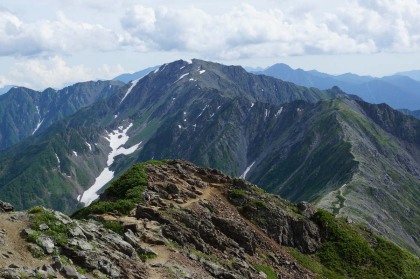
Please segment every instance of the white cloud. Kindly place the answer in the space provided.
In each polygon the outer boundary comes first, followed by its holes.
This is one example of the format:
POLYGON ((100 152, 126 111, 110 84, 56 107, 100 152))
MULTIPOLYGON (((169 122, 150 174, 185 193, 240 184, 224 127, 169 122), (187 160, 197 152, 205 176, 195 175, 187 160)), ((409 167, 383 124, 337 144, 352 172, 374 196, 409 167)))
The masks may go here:
POLYGON ((123 36, 98 24, 93 24, 69 20, 63 13, 58 13, 56 19, 52 20, 40 20, 33 22, 25 22, 9 11, 0 9, 0 56, 22 56, 45 55, 43 54, 54 55, 64 53, 71 53, 88 49, 98 51, 111 51, 119 48, 123 36))
POLYGON ((187 51, 199 53, 208 58, 231 59, 255 57, 272 57, 311 54, 339 54, 393 52, 414 52, 420 50, 420 3, 415 0, 394 1, 390 0, 377 0, 363 1, 347 1, 344 6, 337 6, 332 11, 314 14, 299 7, 295 8, 304 13, 298 13, 292 9, 268 8, 257 8, 247 3, 217 15, 208 13, 204 10, 192 7, 175 8, 134 6, 127 10, 121 22, 123 27, 132 37, 132 41, 141 46, 140 50, 187 51))
POLYGON ((103 65, 96 69, 87 68, 83 65, 78 65, 72 66, 67 64, 61 57, 54 56, 43 59, 41 58, 23 60, 14 64, 11 69, 7 77, 0 76, 0 87, 11 84, 27 87, 38 90, 42 90, 48 87, 59 88, 78 82, 100 79, 110 79, 119 74, 126 72, 120 65, 113 66, 103 65))

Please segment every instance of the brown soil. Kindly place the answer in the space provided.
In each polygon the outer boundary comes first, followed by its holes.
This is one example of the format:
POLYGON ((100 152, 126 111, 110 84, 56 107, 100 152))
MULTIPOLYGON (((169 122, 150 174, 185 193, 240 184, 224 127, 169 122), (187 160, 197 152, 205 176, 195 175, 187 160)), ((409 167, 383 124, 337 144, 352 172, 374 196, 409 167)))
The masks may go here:
POLYGON ((28 217, 25 212, 17 212, 15 213, 0 213, 0 233, 4 235, 4 244, 0 244, 0 267, 6 267, 12 264, 23 267, 25 266, 34 269, 45 264, 52 264, 46 260, 38 259, 34 258, 28 250, 28 244, 26 240, 22 238, 21 233, 23 229, 29 227, 28 217))

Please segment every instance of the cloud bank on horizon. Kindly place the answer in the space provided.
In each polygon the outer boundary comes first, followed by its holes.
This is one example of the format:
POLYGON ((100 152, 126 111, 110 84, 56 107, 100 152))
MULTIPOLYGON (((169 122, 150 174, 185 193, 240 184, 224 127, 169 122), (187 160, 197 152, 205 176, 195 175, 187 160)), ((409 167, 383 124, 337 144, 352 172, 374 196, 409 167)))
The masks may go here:
POLYGON ((92 0, 86 1, 74 1, 73 5, 62 6, 54 13, 54 17, 47 15, 31 19, 25 18, 25 13, 13 12, 9 9, 0 7, 0 58, 14 59, 6 74, 0 73, 0 86, 17 83, 38 88, 53 86, 59 87, 72 82, 97 78, 110 78, 124 71, 124 60, 120 64, 88 66, 82 63, 76 64, 70 61, 79 54, 93 53, 108 56, 118 52, 131 52, 146 55, 151 52, 171 52, 188 53, 199 58, 223 61, 259 58, 273 58, 273 64, 278 57, 309 55, 369 54, 382 53, 420 53, 420 3, 416 0, 391 0, 347 1, 337 5, 337 1, 320 0, 318 5, 306 0, 297 5, 292 1, 277 1, 273 0, 240 2, 229 5, 222 1, 214 0, 215 8, 209 9, 191 1, 179 1, 178 5, 168 4, 163 1, 142 1, 143 5, 139 5, 137 1, 121 1, 120 5, 107 0, 98 5, 92 0), (79 17, 72 16, 68 10, 83 9, 91 13, 103 14, 104 21, 96 21, 98 16, 89 17, 89 13, 79 17), (106 16, 113 16, 112 20, 107 20, 106 16))

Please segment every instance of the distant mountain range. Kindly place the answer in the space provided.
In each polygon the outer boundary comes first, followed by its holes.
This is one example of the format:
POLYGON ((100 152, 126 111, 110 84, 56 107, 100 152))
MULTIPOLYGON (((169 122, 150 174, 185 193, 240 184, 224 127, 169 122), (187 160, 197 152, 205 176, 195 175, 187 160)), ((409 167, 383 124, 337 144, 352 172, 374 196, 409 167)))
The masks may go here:
POLYGON ((405 76, 412 78, 411 79, 418 81, 420 81, 420 70, 412 70, 414 71, 399 72, 394 75, 398 75, 405 76))
MULTIPOLYGON (((106 97, 49 126, 7 149, 0 151, 0 199, 13 202, 18 208, 27 208, 40 204, 69 212, 92 202, 110 181, 128 169, 133 163, 154 159, 180 158, 189 160, 199 165, 220 169, 230 175, 244 178, 270 191, 296 202, 307 200, 351 220, 365 223, 373 230, 414 252, 419 253, 420 211, 418 206, 420 170, 420 121, 384 105, 369 104, 334 87, 324 90, 300 86, 264 75, 254 75, 237 66, 227 66, 199 60, 188 62, 180 60, 162 66, 149 74, 117 88, 106 97)), ((41 118, 34 119, 29 131, 33 132, 41 118)))
POLYGON ((306 71, 301 69, 293 69, 285 64, 276 64, 266 69, 255 73, 267 75, 304 86, 326 89, 336 86, 348 93, 356 95, 368 102, 376 104, 385 103, 396 109, 420 110, 420 81, 418 78, 420 71, 407 72, 381 78, 376 78, 368 76, 360 76, 349 73, 335 76, 319 72, 314 70, 310 71, 306 71))
POLYGON ((161 66, 153 66, 155 67, 150 67, 143 70, 132 73, 128 73, 124 74, 118 76, 113 79, 115 81, 120 81, 126 83, 130 82, 130 81, 139 79, 145 76, 151 72, 159 68, 161 66))
POLYGON ((0 95, 7 93, 10 89, 14 87, 15 86, 8 85, 10 86, 7 86, 0 88, 0 95))

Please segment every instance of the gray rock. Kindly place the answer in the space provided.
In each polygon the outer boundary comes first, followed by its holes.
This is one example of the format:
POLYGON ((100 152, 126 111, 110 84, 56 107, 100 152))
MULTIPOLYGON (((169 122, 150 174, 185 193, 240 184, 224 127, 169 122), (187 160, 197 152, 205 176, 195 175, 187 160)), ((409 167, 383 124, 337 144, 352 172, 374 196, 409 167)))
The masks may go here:
POLYGON ((304 216, 310 219, 316 212, 316 208, 311 204, 307 202, 303 201, 297 205, 300 213, 304 216))
POLYGON ((49 278, 50 277, 56 278, 56 273, 53 268, 49 265, 48 264, 44 264, 42 267, 42 270, 46 272, 49 278))
POLYGON ((69 234, 71 237, 87 239, 86 235, 85 235, 82 230, 79 226, 75 226, 77 227, 72 228, 69 230, 69 234))
POLYGON ((137 254, 134 248, 128 243, 121 238, 121 236, 115 233, 111 233, 113 234, 108 234, 104 235, 102 239, 108 242, 108 244, 112 246, 117 250, 130 257, 131 258, 136 258, 137 254))
POLYGON ((63 266, 62 262, 61 261, 60 257, 57 256, 53 256, 53 264, 52 266, 55 270, 60 271, 62 270, 63 266))
POLYGON ((93 248, 91 244, 85 240, 83 239, 78 239, 72 238, 74 239, 70 239, 68 243, 71 245, 76 246, 78 249, 83 250, 92 250, 93 248))
POLYGON ((35 231, 29 228, 24 228, 26 229, 23 229, 21 233, 24 237, 28 237, 30 235, 35 231))
POLYGON ((48 230, 49 228, 49 226, 44 223, 40 225, 39 226, 39 230, 44 231, 44 230, 48 230))
POLYGON ((66 225, 71 223, 73 222, 71 218, 64 214, 58 211, 54 211, 54 216, 62 223, 66 225))
POLYGON ((199 259, 197 255, 192 253, 188 254, 188 257, 193 260, 198 261, 199 259))
POLYGON ((53 240, 48 236, 44 235, 41 235, 39 238, 39 243, 38 241, 39 246, 43 248, 46 253, 51 254, 54 250, 55 245, 54 244, 53 240))
POLYGON ((10 203, 4 202, 0 200, 0 212, 10 212, 14 211, 14 208, 10 203))
POLYGON ((66 278, 76 279, 80 278, 80 276, 76 269, 73 267, 68 265, 64 265, 61 271, 66 278))
POLYGON ((129 228, 124 234, 124 240, 135 248, 137 248, 139 245, 140 240, 137 237, 129 228))

